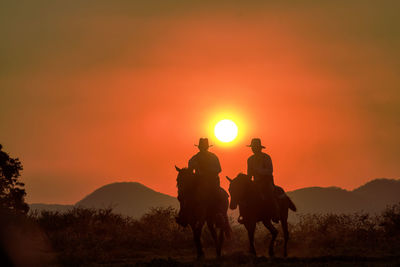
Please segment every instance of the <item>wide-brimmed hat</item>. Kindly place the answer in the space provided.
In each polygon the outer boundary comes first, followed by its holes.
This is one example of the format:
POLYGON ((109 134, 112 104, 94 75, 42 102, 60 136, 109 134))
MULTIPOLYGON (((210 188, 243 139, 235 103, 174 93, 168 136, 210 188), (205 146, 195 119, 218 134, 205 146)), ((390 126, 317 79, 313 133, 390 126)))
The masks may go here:
POLYGON ((195 143, 195 146, 200 147, 208 148, 213 146, 211 145, 210 147, 209 143, 208 138, 201 138, 199 139, 199 143, 197 146, 195 143))
POLYGON ((251 144, 247 146, 250 147, 258 147, 265 148, 265 146, 262 146, 261 143, 261 139, 259 138, 254 138, 251 140, 251 144))

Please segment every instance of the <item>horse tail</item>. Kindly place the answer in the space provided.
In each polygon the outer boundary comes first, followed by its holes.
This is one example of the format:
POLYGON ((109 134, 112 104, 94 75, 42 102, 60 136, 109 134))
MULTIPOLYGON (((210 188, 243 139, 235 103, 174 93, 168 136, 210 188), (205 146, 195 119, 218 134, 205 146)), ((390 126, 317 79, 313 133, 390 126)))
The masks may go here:
POLYGON ((289 196, 286 196, 288 203, 288 205, 289 209, 290 209, 295 212, 297 211, 297 208, 293 202, 290 198, 289 196))
POLYGON ((286 199, 287 204, 289 209, 290 209, 295 212, 298 210, 293 202, 283 189, 283 188, 279 186, 275 186, 275 193, 279 199, 281 199, 283 202, 286 199))

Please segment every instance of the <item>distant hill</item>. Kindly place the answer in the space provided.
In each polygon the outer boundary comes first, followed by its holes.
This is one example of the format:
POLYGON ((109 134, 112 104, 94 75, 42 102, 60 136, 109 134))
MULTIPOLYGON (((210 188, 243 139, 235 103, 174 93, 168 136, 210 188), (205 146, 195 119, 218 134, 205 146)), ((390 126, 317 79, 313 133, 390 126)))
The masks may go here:
POLYGON ((364 197, 365 203, 367 203, 368 210, 373 211, 380 210, 384 207, 389 203, 393 203, 400 202, 400 180, 386 179, 382 178, 373 180, 358 188, 352 191, 355 194, 359 196, 364 197))
POLYGON ((77 202, 75 206, 92 208, 103 208, 112 207, 115 212, 129 215, 136 218, 141 216, 152 207, 166 207, 170 206, 175 207, 179 206, 176 198, 162 193, 157 192, 137 182, 122 182, 120 183, 114 183, 106 185, 96 190, 78 202, 77 202))
POLYGON ((373 180, 360 187, 353 190, 349 191, 336 187, 329 187, 325 188, 319 187, 313 187, 305 188, 288 192, 288 194, 297 205, 299 213, 325 213, 329 212, 336 213, 345 213, 361 211, 369 212, 373 213, 381 211, 388 205, 400 202, 400 180, 388 179, 381 178, 373 180))
MULTIPOLYGON (((383 210, 388 205, 400 202, 400 180, 386 179, 382 179, 373 180, 351 191, 346 190, 336 187, 309 187, 288 192, 288 194, 297 206, 298 210, 298 214, 305 213, 350 213, 360 211, 375 213, 383 210)), ((96 190, 75 204, 75 206, 94 208, 103 208, 112 207, 116 212, 138 218, 148 211, 152 207, 168 207, 166 206, 178 207, 178 202, 176 198, 162 193, 157 192, 137 182, 123 182, 121 183, 114 183, 106 185, 96 190)), ((73 207, 72 205, 31 204, 31 210, 53 210, 64 211, 73 207)), ((291 212, 291 218, 296 217, 291 212)), ((235 218, 237 212, 233 212, 235 218)))

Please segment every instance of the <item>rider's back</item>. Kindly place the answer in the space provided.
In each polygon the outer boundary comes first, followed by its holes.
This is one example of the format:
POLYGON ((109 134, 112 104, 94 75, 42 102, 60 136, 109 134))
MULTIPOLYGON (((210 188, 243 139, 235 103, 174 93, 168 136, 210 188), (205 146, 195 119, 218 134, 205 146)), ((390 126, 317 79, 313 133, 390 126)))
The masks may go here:
POLYGON ((207 151, 200 151, 192 157, 189 161, 188 165, 189 169, 194 169, 195 173, 199 180, 198 182, 198 186, 203 187, 219 187, 219 179, 218 175, 221 171, 220 163, 218 157, 214 153, 207 151))

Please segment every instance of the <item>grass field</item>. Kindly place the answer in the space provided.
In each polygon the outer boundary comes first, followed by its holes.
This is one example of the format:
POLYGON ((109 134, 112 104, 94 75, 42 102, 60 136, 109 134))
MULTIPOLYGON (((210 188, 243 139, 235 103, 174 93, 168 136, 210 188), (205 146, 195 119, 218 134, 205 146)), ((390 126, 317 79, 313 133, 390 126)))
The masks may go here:
POLYGON ((176 211, 171 208, 155 208, 139 219, 135 219, 116 214, 109 209, 100 210, 76 208, 64 213, 52 212, 42 212, 38 214, 31 214, 26 218, 10 218, 8 223, 3 218, 2 235, 6 250, 17 259, 24 259, 28 262, 34 262, 67 266, 193 266, 343 266, 400 266, 400 204, 386 209, 382 214, 375 216, 361 213, 349 214, 312 214, 300 216, 295 224, 289 225, 290 237, 288 248, 289 258, 281 259, 283 240, 280 232, 275 245, 275 258, 266 257, 270 234, 262 225, 258 225, 255 237, 255 244, 258 257, 249 255, 247 234, 243 226, 232 223, 233 237, 224 244, 222 257, 216 260, 213 241, 206 227, 203 233, 202 240, 207 258, 201 261, 196 261, 191 229, 179 227, 175 221, 176 211))

